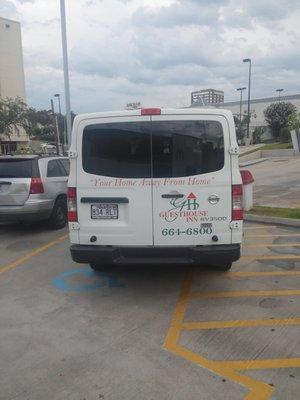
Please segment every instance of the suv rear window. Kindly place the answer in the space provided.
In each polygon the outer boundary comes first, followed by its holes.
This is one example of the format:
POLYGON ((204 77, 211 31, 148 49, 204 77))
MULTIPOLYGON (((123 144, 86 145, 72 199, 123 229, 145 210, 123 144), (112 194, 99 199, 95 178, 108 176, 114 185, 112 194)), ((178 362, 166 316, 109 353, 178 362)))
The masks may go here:
POLYGON ((31 178, 32 176, 33 164, 33 160, 31 159, 23 160, 25 159, 1 159, 0 157, 0 178, 31 178))
POLYGON ((222 125, 217 121, 194 121, 169 121, 139 122, 91 125, 85 128, 83 134, 82 162, 84 171, 93 174, 112 177, 131 178, 147 178, 180 177, 196 175, 212 172, 222 169, 224 165, 224 146, 222 125))

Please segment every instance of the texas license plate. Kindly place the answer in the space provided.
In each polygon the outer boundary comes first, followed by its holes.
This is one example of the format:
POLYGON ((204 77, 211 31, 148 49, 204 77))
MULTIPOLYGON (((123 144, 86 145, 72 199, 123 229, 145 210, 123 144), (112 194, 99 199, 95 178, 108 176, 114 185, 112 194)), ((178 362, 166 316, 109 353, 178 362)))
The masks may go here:
POLYGON ((118 219, 118 205, 116 204, 107 204, 101 203, 99 204, 92 204, 91 207, 91 218, 94 219, 118 219))

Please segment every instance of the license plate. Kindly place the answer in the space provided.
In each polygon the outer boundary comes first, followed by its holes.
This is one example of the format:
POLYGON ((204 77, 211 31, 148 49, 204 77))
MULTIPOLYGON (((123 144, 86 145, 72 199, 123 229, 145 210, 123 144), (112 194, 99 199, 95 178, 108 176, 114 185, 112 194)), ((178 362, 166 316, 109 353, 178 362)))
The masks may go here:
POLYGON ((116 204, 106 204, 102 203, 100 204, 92 204, 91 207, 91 218, 94 219, 118 219, 118 205, 116 204))

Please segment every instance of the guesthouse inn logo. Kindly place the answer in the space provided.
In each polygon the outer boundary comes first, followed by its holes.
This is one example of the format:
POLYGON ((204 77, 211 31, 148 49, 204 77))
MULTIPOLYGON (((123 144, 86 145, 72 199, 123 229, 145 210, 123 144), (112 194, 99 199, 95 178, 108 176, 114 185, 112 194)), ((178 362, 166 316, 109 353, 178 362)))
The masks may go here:
POLYGON ((187 222, 197 222, 200 217, 204 217, 208 215, 208 211, 203 210, 199 210, 200 205, 197 200, 197 196, 192 192, 183 198, 174 198, 168 203, 172 206, 169 210, 160 212, 159 215, 162 218, 167 222, 173 222, 179 219, 183 219, 187 222))

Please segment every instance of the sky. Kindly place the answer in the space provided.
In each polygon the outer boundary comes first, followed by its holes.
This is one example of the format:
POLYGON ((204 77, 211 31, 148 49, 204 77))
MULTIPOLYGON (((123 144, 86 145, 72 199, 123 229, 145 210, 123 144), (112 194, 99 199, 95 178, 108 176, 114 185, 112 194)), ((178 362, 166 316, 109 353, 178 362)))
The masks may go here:
MULTIPOLYGON (((224 90, 226 102, 240 99, 237 87, 248 86, 248 64, 241 62, 245 58, 252 58, 252 79, 251 98, 275 96, 277 88, 283 88, 286 95, 300 93, 300 0, 66 0, 67 28, 70 77, 71 107, 76 113, 124 109, 128 102, 141 102, 142 106, 183 107, 190 105, 190 93, 195 90, 210 88, 224 90)), ((0 0, 0 16, 17 20, 21 23, 23 45, 27 101, 29 105, 38 108, 49 108, 49 100, 54 93, 64 93, 60 28, 59 0, 0 0)))

